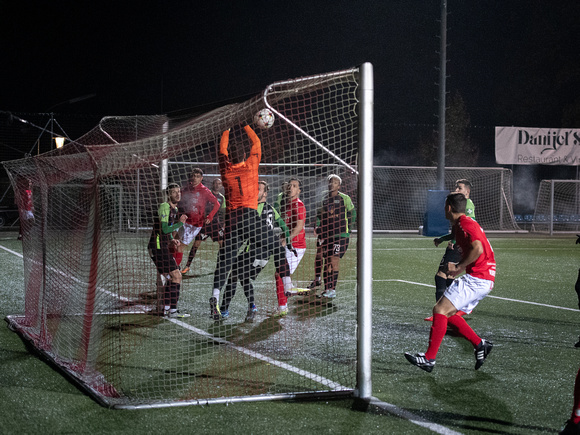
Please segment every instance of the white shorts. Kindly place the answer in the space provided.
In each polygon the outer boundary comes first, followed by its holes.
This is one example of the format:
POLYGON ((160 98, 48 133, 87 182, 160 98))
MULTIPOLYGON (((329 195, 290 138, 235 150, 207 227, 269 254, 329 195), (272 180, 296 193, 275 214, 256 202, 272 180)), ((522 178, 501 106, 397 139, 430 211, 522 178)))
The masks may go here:
POLYGON ((454 280, 452 284, 446 289, 444 295, 454 306, 457 310, 461 310, 468 314, 475 308, 480 301, 492 291, 494 285, 494 281, 474 277, 468 274, 465 274, 454 280))
POLYGON ((178 229, 178 236, 181 243, 187 245, 191 244, 192 242, 200 231, 202 227, 196 227, 190 224, 184 223, 183 226, 178 229))
POLYGON ((290 274, 293 274, 296 269, 298 266, 305 253, 306 249, 307 248, 293 248, 297 251, 297 255, 296 257, 292 251, 290 251, 286 246, 285 248, 286 258, 288 262, 290 269, 290 274))

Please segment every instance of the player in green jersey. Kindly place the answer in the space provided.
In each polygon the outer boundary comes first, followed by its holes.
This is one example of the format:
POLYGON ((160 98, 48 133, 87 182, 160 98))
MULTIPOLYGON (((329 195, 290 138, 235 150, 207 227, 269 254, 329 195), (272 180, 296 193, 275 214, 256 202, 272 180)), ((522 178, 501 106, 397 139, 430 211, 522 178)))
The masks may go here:
MULTIPOLYGON (((436 247, 445 241, 449 242, 446 248, 445 253, 441 261, 437 272, 435 276, 435 291, 436 301, 438 301, 444 293, 447 287, 453 282, 454 278, 447 274, 447 267, 448 263, 458 263, 461 259, 461 252, 459 247, 455 242, 453 233, 448 234, 434 239, 434 243, 436 247)), ((460 179, 455 182, 456 187, 455 192, 464 194, 467 199, 466 210, 465 215, 475 219, 474 206, 473 202, 469 198, 472 186, 470 181, 466 179, 460 179)), ((458 315, 462 316, 466 314, 463 310, 458 310, 458 315)), ((424 320, 432 321, 433 317, 429 316, 424 320)))

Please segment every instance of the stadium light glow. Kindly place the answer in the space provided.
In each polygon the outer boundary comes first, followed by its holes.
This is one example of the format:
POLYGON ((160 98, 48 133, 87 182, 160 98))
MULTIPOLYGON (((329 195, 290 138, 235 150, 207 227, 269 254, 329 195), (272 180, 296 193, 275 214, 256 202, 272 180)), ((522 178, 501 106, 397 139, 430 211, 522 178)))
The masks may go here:
POLYGON ((54 139, 56 146, 57 149, 62 148, 64 144, 65 140, 65 138, 63 137, 54 137, 54 139))

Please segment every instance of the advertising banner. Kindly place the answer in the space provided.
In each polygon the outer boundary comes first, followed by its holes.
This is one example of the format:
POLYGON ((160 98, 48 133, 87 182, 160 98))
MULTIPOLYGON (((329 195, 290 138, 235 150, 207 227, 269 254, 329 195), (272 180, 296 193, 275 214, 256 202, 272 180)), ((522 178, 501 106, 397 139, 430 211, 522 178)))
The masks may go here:
POLYGON ((504 164, 534 165, 538 164, 549 165, 563 165, 576 166, 580 164, 580 129, 560 129, 516 127, 495 127, 495 147, 496 163, 504 164))

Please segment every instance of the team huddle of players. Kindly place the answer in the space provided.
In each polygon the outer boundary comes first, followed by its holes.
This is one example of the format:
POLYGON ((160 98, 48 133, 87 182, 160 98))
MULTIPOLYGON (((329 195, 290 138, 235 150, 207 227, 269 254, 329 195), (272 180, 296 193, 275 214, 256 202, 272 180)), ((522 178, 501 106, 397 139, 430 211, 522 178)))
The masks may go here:
POLYGON ((166 189, 167 202, 161 203, 148 246, 149 252, 158 272, 158 283, 163 304, 159 312, 161 316, 182 318, 190 315, 177 310, 182 277, 189 272, 193 260, 202 241, 210 238, 219 244, 219 248, 210 303, 210 317, 217 322, 229 317, 229 307, 239 282, 248 301, 247 322, 252 322, 257 311, 255 302, 253 282, 272 256, 275 267, 274 279, 278 304, 273 316, 285 316, 288 312, 287 297, 299 294, 307 294, 324 285, 324 290, 318 297, 331 299, 336 297, 339 263, 348 248, 351 227, 356 218, 356 210, 349 196, 339 191, 342 181, 337 174, 328 175, 328 193, 317 211, 315 229, 317 244, 314 281, 305 289, 294 287, 291 278, 306 252, 306 209, 300 198, 302 182, 294 177, 285 182, 274 204, 268 204, 269 185, 259 178, 258 170, 261 159, 261 141, 249 125, 237 132, 245 136, 252 144, 248 155, 229 151, 230 129, 224 132, 220 140, 218 156, 221 179, 214 179, 211 190, 202 184, 203 172, 200 168, 193 169, 187 185, 170 184, 166 189), (186 262, 182 267, 183 255, 189 252, 186 262), (223 185, 225 195, 220 192, 223 185))

